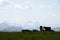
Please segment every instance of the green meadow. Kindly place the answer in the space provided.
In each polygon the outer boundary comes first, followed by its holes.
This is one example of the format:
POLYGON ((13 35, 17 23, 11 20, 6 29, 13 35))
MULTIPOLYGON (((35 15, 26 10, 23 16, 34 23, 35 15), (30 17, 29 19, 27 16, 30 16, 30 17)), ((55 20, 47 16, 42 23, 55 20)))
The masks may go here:
POLYGON ((0 40, 60 40, 60 32, 0 32, 0 40))

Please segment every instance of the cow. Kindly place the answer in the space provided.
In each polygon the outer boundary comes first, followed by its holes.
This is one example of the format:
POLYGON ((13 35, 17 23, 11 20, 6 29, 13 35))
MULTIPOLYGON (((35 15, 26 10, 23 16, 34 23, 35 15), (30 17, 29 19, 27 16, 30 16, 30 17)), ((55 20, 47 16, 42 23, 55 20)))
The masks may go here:
POLYGON ((40 29, 41 32, 43 30, 41 25, 39 29, 40 29))
POLYGON ((40 26, 40 31, 54 31, 50 29, 52 28, 50 27, 40 26))
POLYGON ((39 30, 32 30, 32 32, 39 32, 39 30))
POLYGON ((33 32, 30 30, 22 30, 22 32, 33 32))
POLYGON ((44 31, 51 31, 51 27, 42 27, 46 30, 44 31))

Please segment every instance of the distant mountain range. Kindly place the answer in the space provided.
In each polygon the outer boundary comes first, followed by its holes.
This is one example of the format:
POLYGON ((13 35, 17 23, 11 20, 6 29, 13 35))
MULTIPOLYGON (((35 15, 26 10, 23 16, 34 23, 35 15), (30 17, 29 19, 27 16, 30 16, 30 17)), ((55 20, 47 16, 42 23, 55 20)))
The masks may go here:
POLYGON ((60 31, 60 27, 57 27, 52 30, 56 31, 60 31))
MULTIPOLYGON (((6 23, 1 23, 0 26, 0 31, 7 32, 18 32, 24 29, 34 30, 33 29, 39 30, 39 23, 33 23, 35 24, 27 23, 25 25, 21 26, 10 25, 6 23)), ((60 27, 56 27, 56 28, 51 29, 55 31, 60 31, 60 27)))
POLYGON ((0 31, 7 32, 5 31, 10 32, 21 31, 22 27, 20 26, 10 25, 6 23, 1 23, 0 26, 0 31))
POLYGON ((0 23, 0 30, 4 30, 5 28, 12 27, 6 23, 0 23))
POLYGON ((3 30, 5 32, 19 32, 23 29, 21 27, 11 26, 13 27, 9 27, 3 30))

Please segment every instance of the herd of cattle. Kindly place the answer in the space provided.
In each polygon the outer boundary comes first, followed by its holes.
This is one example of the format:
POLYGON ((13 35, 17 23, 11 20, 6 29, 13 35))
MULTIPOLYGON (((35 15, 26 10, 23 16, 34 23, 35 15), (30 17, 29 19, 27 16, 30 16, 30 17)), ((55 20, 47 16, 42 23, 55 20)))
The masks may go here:
POLYGON ((34 32, 45 31, 55 31, 50 29, 52 28, 50 27, 40 26, 39 29, 41 30, 25 30, 27 29, 23 30, 21 31, 23 32, 34 32))

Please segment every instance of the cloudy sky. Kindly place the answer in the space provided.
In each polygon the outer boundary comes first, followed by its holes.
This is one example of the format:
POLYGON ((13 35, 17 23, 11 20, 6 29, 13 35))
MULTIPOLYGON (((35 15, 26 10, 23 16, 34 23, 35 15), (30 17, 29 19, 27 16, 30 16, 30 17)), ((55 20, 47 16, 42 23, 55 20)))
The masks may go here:
POLYGON ((0 0, 0 23, 4 22, 11 23, 19 24, 23 24, 28 21, 29 22, 38 22, 43 25, 52 25, 50 26, 55 25, 59 26, 58 25, 60 26, 60 0, 0 0))

